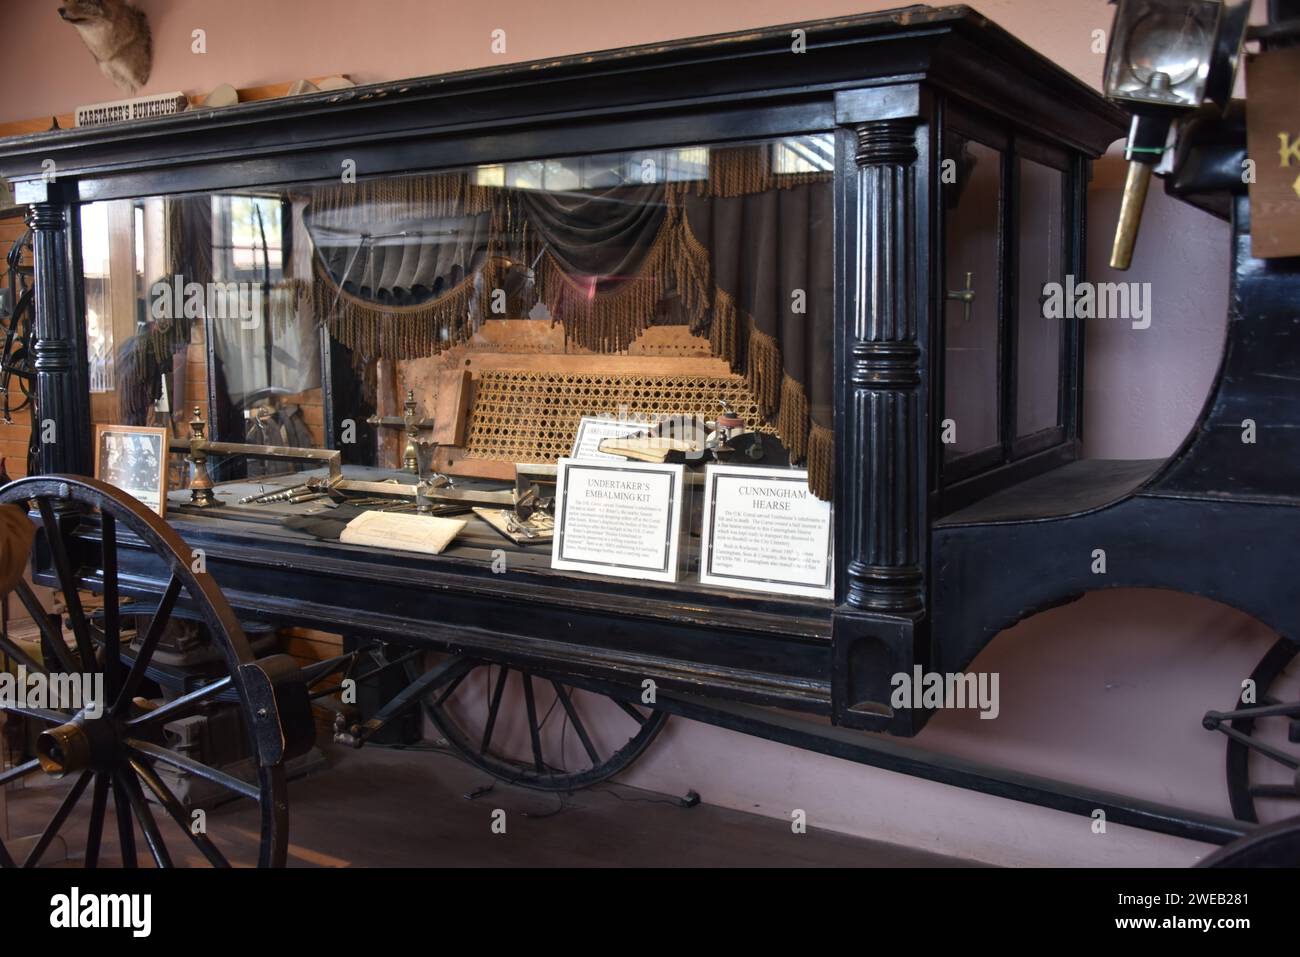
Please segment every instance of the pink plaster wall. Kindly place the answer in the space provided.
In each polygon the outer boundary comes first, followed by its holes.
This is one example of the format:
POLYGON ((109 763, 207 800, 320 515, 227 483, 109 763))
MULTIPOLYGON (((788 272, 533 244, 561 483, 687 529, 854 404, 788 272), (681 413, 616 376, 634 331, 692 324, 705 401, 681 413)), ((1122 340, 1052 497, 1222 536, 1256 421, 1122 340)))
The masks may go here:
MULTIPOLYGON (((918 745, 1225 814, 1222 740, 1200 729, 1199 716, 1209 707, 1226 707, 1272 637, 1249 619, 1202 600, 1148 592, 1099 593, 1023 623, 997 639, 972 667, 1001 673, 1002 717, 981 722, 972 714, 942 714, 919 736, 918 745)), ((419 0, 221 0, 140 0, 154 28, 156 65, 146 92, 203 92, 224 81, 243 87, 340 72, 366 82, 887 8, 898 2, 814 0, 664 0, 602 4, 602 17, 582 0, 480 3, 419 0), (508 53, 494 57, 489 48, 491 30, 506 29, 508 53), (191 53, 191 30, 207 30, 207 54, 191 53)), ((698 790, 706 801, 770 815, 784 832, 794 808, 806 810, 810 824, 999 863, 1187 865, 1207 851, 1204 846, 1112 826, 1100 836, 1082 819, 868 769, 676 720, 627 781, 666 791, 698 790)), ((1156 312, 1150 330, 1096 322, 1088 331, 1087 416, 1090 455, 1150 458, 1169 454, 1195 420, 1218 362, 1225 325, 1227 226, 1154 193, 1130 278, 1152 282, 1156 312)), ((6 2, 1 121, 67 111, 79 104, 118 98, 69 27, 56 18, 57 0, 6 2)), ((977 0, 973 5, 1086 82, 1098 86, 1103 58, 1092 50, 1094 29, 1108 29, 1112 9, 1102 0, 977 0)), ((1098 166, 1090 202, 1092 278, 1103 278, 1123 167, 1113 153, 1098 166)))

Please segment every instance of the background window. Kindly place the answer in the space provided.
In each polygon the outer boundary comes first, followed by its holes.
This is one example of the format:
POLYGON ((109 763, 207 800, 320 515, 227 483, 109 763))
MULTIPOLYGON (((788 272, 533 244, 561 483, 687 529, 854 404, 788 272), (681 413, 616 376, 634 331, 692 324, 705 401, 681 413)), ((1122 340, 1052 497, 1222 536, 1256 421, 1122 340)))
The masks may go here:
POLYGON ((944 322, 945 332, 945 418, 955 421, 955 442, 944 445, 946 459, 999 445, 999 356, 1001 347, 999 287, 1002 154, 996 149, 956 136, 949 136, 945 158, 956 160, 956 182, 945 185, 946 235, 944 322), (974 295, 969 303, 951 297, 952 293, 965 293, 968 273, 974 295))
POLYGON ((1065 172, 1027 159, 1019 159, 1019 272, 1017 346, 1017 434, 1025 436, 1060 425, 1060 392, 1062 365, 1063 320, 1043 318, 1043 290, 1046 283, 1064 283, 1065 223, 1065 172))

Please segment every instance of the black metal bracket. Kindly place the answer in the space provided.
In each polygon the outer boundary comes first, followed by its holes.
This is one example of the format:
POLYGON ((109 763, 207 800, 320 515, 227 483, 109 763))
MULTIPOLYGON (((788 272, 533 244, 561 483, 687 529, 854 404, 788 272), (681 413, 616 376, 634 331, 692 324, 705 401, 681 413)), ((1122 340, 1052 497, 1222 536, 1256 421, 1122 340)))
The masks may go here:
POLYGON ((424 696, 442 687, 458 683, 476 664, 475 660, 454 656, 442 662, 413 681, 374 715, 363 724, 350 726, 336 721, 335 741, 358 749, 380 732, 393 720, 410 708, 415 707, 424 696))

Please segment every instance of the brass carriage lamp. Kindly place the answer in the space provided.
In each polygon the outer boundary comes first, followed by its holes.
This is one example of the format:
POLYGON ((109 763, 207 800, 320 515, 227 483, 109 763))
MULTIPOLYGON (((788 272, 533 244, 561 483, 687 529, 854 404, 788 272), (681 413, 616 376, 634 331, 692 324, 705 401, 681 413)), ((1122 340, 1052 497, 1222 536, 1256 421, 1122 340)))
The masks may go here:
POLYGON ((1117 4, 1108 50, 1104 76, 1105 94, 1130 109, 1134 116, 1124 155, 1129 163, 1110 267, 1124 271, 1129 268, 1151 174, 1164 155, 1172 123, 1210 101, 1222 107, 1230 98, 1250 10, 1250 0, 1111 0, 1117 4))

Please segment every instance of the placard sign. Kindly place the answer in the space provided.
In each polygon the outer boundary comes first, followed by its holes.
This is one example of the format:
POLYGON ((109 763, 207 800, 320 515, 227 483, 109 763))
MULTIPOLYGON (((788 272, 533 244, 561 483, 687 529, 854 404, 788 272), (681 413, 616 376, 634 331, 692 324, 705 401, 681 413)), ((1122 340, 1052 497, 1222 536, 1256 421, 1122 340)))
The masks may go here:
POLYGON ((823 598, 833 598, 831 505, 814 497, 808 487, 806 471, 711 465, 706 471, 700 579, 704 583, 756 591, 823 598))
POLYGON ((609 461, 626 461, 625 457, 599 451, 599 443, 606 438, 624 438, 647 429, 650 423, 630 419, 587 416, 583 416, 580 421, 573 446, 571 457, 575 459, 595 459, 609 461))
POLYGON ((1255 258, 1286 258, 1300 256, 1300 98, 1297 94, 1297 78, 1300 74, 1300 47, 1280 47, 1250 56, 1247 60, 1247 88, 1249 99, 1247 114, 1248 153, 1254 174, 1249 180, 1251 253, 1255 258))
POLYGON ((619 463, 561 458, 557 470, 556 512, 551 564, 553 568, 669 582, 677 580, 684 466, 646 463, 619 463))

